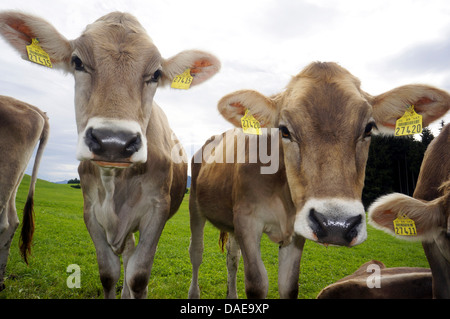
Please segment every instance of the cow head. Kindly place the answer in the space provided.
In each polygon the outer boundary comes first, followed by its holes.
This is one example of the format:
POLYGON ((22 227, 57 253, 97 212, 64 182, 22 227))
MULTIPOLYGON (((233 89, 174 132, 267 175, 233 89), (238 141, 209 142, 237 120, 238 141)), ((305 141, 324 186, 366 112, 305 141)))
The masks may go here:
POLYGON ((134 17, 128 14, 116 12, 108 14, 89 25, 79 38, 69 41, 56 31, 54 27, 40 18, 12 11, 0 12, 0 33, 25 59, 27 55, 26 47, 34 38, 38 38, 40 46, 48 53, 54 68, 73 73, 75 80, 75 105, 78 134, 77 159, 82 160, 91 160, 103 167, 127 167, 136 163, 143 163, 147 161, 147 146, 146 133, 153 106, 153 98, 157 87, 171 82, 175 76, 182 73, 189 67, 193 78, 191 86, 201 83, 216 73, 220 67, 220 63, 214 56, 202 51, 184 51, 169 59, 164 59, 144 29, 134 17))
POLYGON ((240 126, 240 118, 245 114, 246 108, 259 121, 262 127, 279 128, 281 141, 280 161, 284 162, 287 180, 296 212, 294 228, 296 233, 306 238, 323 243, 350 246, 356 245, 364 241, 366 237, 365 211, 360 199, 364 185, 365 169, 372 133, 381 132, 393 135, 396 120, 404 114, 407 106, 414 104, 417 112, 422 114, 424 126, 446 113, 450 104, 450 96, 445 92, 428 86, 418 85, 403 86, 378 96, 372 96, 361 90, 359 80, 343 68, 334 63, 312 63, 290 81, 285 91, 269 98, 255 91, 243 90, 228 95, 219 100, 218 109, 224 117, 236 126, 240 126))

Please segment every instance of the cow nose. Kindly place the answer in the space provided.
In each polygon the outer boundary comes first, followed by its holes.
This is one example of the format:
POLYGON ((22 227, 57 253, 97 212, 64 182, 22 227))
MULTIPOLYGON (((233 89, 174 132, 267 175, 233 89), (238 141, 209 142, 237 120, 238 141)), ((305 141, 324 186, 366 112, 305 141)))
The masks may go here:
POLYGON ((334 219, 328 217, 318 212, 314 209, 310 209, 309 216, 310 225, 319 242, 329 244, 345 246, 349 246, 358 234, 358 228, 363 220, 361 215, 354 216, 344 220, 334 219))
POLYGON ((105 160, 114 161, 129 159, 134 153, 138 152, 142 145, 140 134, 128 132, 119 132, 106 129, 98 129, 90 128, 86 131, 85 142, 91 152, 105 160))

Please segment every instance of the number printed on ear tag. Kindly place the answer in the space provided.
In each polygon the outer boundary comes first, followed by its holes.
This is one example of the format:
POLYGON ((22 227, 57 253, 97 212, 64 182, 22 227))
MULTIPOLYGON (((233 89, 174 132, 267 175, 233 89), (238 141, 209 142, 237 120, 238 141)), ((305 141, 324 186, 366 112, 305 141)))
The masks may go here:
POLYGON ((244 115, 241 119, 241 123, 244 133, 251 134, 260 135, 262 134, 261 129, 260 122, 256 119, 250 114, 248 109, 247 109, 244 115))
POLYGON ((395 136, 402 136, 409 135, 418 134, 422 132, 422 116, 414 111, 414 105, 411 105, 405 112, 403 116, 396 121, 395 136))
POLYGON ((193 75, 192 77, 190 73, 190 68, 188 68, 181 74, 176 76, 173 80, 171 86, 172 88, 181 89, 185 89, 185 90, 189 89, 193 79, 193 75))
POLYGON ((416 228, 415 223, 413 220, 408 218, 408 217, 404 215, 402 216, 397 218, 393 221, 395 234, 405 236, 417 236, 417 232, 416 228))
POLYGON ((52 64, 49 56, 46 51, 42 49, 43 48, 39 45, 39 41, 37 38, 33 38, 31 44, 27 46, 26 47, 28 55, 28 57, 30 61, 47 67, 52 68, 52 64))

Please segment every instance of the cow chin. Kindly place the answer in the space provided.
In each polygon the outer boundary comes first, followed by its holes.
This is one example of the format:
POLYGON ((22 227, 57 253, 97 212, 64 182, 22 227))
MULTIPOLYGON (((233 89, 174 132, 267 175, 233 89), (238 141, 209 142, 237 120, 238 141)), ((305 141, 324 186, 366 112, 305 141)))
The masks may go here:
POLYGON ((97 156, 90 152, 86 152, 82 153, 81 152, 77 154, 77 159, 80 161, 86 161, 86 160, 90 161, 96 165, 101 168, 117 168, 122 169, 131 167, 138 164, 142 164, 146 163, 147 159, 147 154, 139 154, 137 153, 133 155, 133 157, 121 159, 114 160, 107 158, 102 158, 97 156))
POLYGON ((309 199, 297 214, 295 219, 294 230, 296 234, 311 240, 326 245, 353 246, 363 243, 367 237, 365 209, 360 201, 349 199, 342 199, 330 198, 328 199, 309 199))

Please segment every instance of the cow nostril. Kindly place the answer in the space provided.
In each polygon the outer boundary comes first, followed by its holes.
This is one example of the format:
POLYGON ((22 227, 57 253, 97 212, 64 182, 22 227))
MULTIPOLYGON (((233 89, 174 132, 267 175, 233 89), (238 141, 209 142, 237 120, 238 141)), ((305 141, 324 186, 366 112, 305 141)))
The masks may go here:
POLYGON ((316 236, 320 239, 321 238, 325 237, 327 233, 324 227, 324 220, 325 222, 323 215, 317 212, 312 208, 309 213, 309 219, 311 223, 311 227, 316 236))
POLYGON ((101 143, 97 137, 95 135, 93 128, 89 128, 86 132, 85 136, 85 140, 86 144, 91 152, 97 154, 101 151, 102 147, 101 143))
POLYGON ((142 145, 142 141, 139 133, 137 135, 131 138, 126 145, 124 151, 125 149, 125 153, 132 155, 132 154, 137 152, 141 147, 142 145))
POLYGON ((353 239, 357 237, 358 233, 358 228, 361 223, 362 219, 362 217, 363 216, 359 215, 348 219, 347 221, 348 225, 348 230, 345 235, 345 239, 350 243, 353 239))

